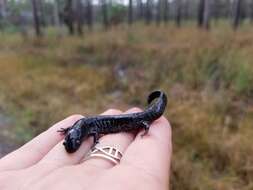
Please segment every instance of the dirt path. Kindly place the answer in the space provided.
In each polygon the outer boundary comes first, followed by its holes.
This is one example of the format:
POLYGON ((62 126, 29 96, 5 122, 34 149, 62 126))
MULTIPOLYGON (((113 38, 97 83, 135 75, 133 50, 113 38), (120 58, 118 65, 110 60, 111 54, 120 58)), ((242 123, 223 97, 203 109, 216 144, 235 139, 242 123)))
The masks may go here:
POLYGON ((10 118, 5 115, 0 113, 0 158, 2 157, 13 150, 17 147, 11 138, 8 137, 8 130, 11 126, 11 118, 10 118))

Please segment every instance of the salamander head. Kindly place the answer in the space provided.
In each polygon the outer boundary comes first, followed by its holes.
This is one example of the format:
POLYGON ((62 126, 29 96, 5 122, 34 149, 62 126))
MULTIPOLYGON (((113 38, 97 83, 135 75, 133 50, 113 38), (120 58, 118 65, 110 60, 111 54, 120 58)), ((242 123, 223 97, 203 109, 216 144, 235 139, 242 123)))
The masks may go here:
POLYGON ((64 145, 66 150, 68 153, 72 153, 74 152, 80 147, 81 143, 81 132, 77 129, 71 129, 67 134, 65 138, 65 140, 63 144, 64 145))
POLYGON ((85 127, 81 126, 83 125, 82 120, 81 120, 72 126, 72 127, 67 133, 65 137, 65 140, 63 144, 64 145, 67 152, 69 153, 73 153, 78 150, 81 145, 83 140, 86 135, 84 129, 85 131, 85 127))

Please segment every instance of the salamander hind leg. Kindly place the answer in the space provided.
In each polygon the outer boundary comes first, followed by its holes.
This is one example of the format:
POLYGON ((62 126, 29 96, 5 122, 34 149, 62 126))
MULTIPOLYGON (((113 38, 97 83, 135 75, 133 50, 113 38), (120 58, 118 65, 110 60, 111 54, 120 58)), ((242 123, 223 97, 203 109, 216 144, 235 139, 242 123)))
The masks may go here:
POLYGON ((144 130, 144 131, 141 135, 141 137, 143 137, 148 134, 149 128, 150 128, 150 124, 147 122, 143 121, 142 123, 141 121, 141 126, 144 130))
POLYGON ((97 143, 98 145, 99 141, 99 133, 94 131, 91 135, 93 138, 93 144, 91 148, 92 150, 96 145, 97 143))

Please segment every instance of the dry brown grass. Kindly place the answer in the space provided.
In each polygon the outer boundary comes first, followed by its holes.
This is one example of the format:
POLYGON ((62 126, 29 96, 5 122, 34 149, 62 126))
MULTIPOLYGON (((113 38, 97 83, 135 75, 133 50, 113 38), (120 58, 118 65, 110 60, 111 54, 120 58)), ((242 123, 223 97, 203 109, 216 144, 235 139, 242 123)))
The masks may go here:
POLYGON ((144 106, 146 95, 153 89, 163 89, 169 96, 169 106, 166 114, 172 124, 174 151, 172 169, 172 189, 187 189, 191 190, 204 189, 240 189, 244 190, 253 188, 253 147, 251 142, 253 119, 253 85, 253 38, 252 34, 253 28, 249 27, 235 33, 225 27, 216 29, 210 32, 201 31, 191 27, 179 29, 170 26, 157 28, 153 26, 147 27, 137 26, 130 29, 122 27, 87 34, 83 39, 66 37, 61 39, 54 36, 38 40, 28 39, 24 40, 18 35, 11 36, 5 35, 0 36, 1 41, 0 64, 0 103, 3 110, 16 119, 16 126, 11 131, 20 142, 26 141, 39 132, 67 115, 75 113, 88 114, 97 114, 110 107, 125 109, 133 105, 138 106, 144 106))

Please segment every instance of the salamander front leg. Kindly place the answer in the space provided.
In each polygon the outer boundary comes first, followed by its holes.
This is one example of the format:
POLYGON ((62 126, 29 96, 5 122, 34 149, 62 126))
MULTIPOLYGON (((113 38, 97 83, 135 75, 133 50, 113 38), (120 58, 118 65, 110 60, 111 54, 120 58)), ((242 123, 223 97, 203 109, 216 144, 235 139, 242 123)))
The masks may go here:
POLYGON ((141 125, 144 129, 144 131, 141 135, 141 137, 142 137, 148 134, 149 128, 150 128, 150 124, 147 122, 142 122, 141 125))
POLYGON ((68 127, 66 128, 61 128, 58 130, 56 131, 62 134, 60 135, 66 135, 68 132, 68 130, 69 132, 72 127, 68 127))

